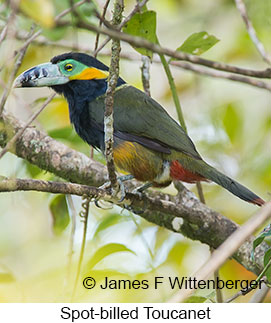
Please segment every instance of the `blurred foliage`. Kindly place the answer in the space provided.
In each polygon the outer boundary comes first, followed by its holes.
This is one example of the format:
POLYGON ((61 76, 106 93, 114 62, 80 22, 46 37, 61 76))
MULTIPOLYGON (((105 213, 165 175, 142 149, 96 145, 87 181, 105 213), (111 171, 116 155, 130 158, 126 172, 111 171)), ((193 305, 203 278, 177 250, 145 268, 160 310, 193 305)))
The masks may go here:
POLYGON ((66 228, 69 224, 70 220, 67 203, 66 204, 66 199, 65 195, 56 195, 51 201, 49 206, 51 214, 53 218, 53 230, 56 235, 60 235, 66 228))
MULTIPOLYGON (((151 42, 156 43, 156 12, 152 11, 143 11, 145 12, 135 14, 128 22, 125 26, 124 25, 123 31, 131 35, 141 37, 151 42)), ((151 57, 152 58, 153 54, 151 51, 143 48, 136 48, 136 49, 140 54, 151 57)))
POLYGON ((86 265, 86 274, 88 274, 95 266, 97 264, 106 257, 115 253, 122 252, 129 252, 133 254, 135 254, 131 249, 127 248, 124 244, 114 243, 110 243, 103 246, 96 250, 94 254, 88 261, 86 265))
MULTIPOLYGON (((72 209, 63 196, 33 192, 0 193, 0 301, 13 302, 53 301, 57 302, 70 301, 82 238, 82 220, 77 216, 73 250, 69 250, 72 209), (70 266, 68 256, 73 255, 70 266)), ((266 199, 271 186, 270 139, 271 131, 270 92, 234 82, 203 77, 171 67, 188 128, 189 134, 203 157, 210 163, 246 185, 266 199)), ((190 276, 208 259, 209 247, 153 225, 138 216, 104 203, 99 209, 91 203, 87 237, 87 241, 82 276, 87 272, 102 284, 105 276, 115 279, 128 279, 149 280, 150 288, 143 290, 86 290, 79 284, 75 302, 165 302, 175 291, 165 284, 158 290, 154 290, 154 276, 190 276)), ((148 5, 149 10, 135 16, 125 27, 125 31, 133 35, 139 35, 155 42, 157 33, 160 44, 177 49, 182 44, 190 54, 196 49, 208 58, 250 68, 264 68, 264 64, 246 32, 242 19, 231 0, 189 0, 149 0, 148 5)), ((25 43, 16 36, 26 35, 33 23, 36 31, 41 27, 44 44, 32 43, 28 50, 18 73, 34 65, 49 61, 52 56, 83 46, 91 51, 94 47, 96 35, 76 28, 74 24, 77 18, 71 13, 62 20, 71 22, 69 26, 53 26, 54 17, 70 6, 70 0, 21 0, 18 14, 13 22, 14 35, 10 34, 0 45, 0 95, 8 79, 13 61, 13 52, 25 43)), ((34 123, 36 127, 46 131, 51 137, 90 156, 90 147, 80 139, 70 125, 67 103, 62 97, 56 97, 34 123)), ((204 184, 204 192, 208 205, 241 224, 257 209, 253 206, 241 201, 216 185, 204 184)), ((23 120, 27 120, 40 100, 45 100, 51 90, 43 88, 37 90, 19 89, 12 91, 6 106, 7 110, 23 120)), ((255 25, 258 34, 267 49, 271 50, 271 2, 263 0, 246 0, 250 17, 255 25)), ((1 176, 26 177, 50 180, 57 179, 54 175, 43 171, 27 162, 8 153, 0 161, 1 176)), ((169 86, 161 65, 153 63, 151 67, 151 92, 153 97, 164 106, 173 117, 177 117, 169 86)), ((121 75, 129 83, 141 88, 140 62, 121 59, 121 75)), ((224 264, 220 271, 222 279, 255 279, 254 275, 232 260, 224 264)), ((93 5, 85 4, 78 9, 81 19, 99 24, 92 11, 96 7, 101 12, 104 1, 100 0, 93 5)), ((215 301, 214 290, 203 290, 190 297, 187 302, 206 302, 215 301)), ((5 24, 10 12, 7 0, 0 2, 0 31, 5 24)), ((81 199, 73 196, 72 200, 77 214, 81 209, 81 199)), ((135 5, 135 1, 129 0, 126 4, 125 17, 135 5)), ((135 50, 130 46, 122 43, 122 53, 129 53, 135 50)), ((223 290, 224 298, 230 297, 236 290, 223 290)), ((94 151, 94 159, 105 163, 99 152, 94 151)), ((108 64, 110 58, 102 55, 98 58, 108 64)), ((175 189, 171 186, 164 191, 175 194, 175 189)), ((248 301, 250 294, 236 301, 248 301)), ((106 17, 111 18, 112 3, 106 17)), ((187 186, 195 191, 194 185, 187 186)), ((139 49, 140 53, 151 55, 139 49)), ((101 36, 100 44, 106 37, 101 36)), ((265 262, 271 257, 268 253, 265 262)))
MULTIPOLYGON (((266 242, 271 241, 271 224, 268 225, 268 226, 264 228, 264 229, 256 238, 253 242, 253 249, 251 255, 252 260, 255 261, 254 255, 255 251, 256 248, 264 241, 266 242)), ((264 269, 263 271, 266 277, 269 284, 271 284, 271 248, 267 250, 264 255, 264 269)), ((259 277, 261 275, 260 273, 259 277)))
POLYGON ((215 36, 211 35, 210 35, 206 32, 199 32, 193 34, 187 38, 181 46, 176 49, 179 51, 185 52, 196 55, 200 55, 202 54, 212 47, 219 41, 215 36))
POLYGON ((51 28, 54 26, 54 7, 52 1, 48 0, 21 0, 20 2, 19 9, 26 15, 31 19, 42 26, 42 27, 51 28))

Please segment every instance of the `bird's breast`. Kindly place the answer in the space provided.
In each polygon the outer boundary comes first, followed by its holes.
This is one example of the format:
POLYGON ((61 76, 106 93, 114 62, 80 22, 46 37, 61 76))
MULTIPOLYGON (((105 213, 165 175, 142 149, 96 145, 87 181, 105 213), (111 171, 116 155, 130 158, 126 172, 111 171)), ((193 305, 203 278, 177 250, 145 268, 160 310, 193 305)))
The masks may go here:
POLYGON ((127 141, 117 140, 114 147, 113 151, 115 164, 122 170, 133 175, 137 180, 146 182, 147 181, 153 182, 157 178, 163 173, 163 161, 162 154, 158 152, 152 151, 135 142, 131 142, 127 141))

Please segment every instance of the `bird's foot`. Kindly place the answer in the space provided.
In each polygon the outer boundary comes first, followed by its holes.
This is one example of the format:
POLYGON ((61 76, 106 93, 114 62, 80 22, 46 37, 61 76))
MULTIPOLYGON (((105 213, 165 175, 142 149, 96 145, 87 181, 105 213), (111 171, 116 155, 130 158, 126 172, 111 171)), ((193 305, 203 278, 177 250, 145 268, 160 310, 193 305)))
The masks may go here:
MULTIPOLYGON (((134 177, 134 176, 130 174, 128 175, 124 175, 117 178, 118 186, 118 188, 116 192, 113 192, 115 196, 120 192, 120 198, 118 202, 122 203, 125 198, 126 194, 126 189, 124 184, 122 183, 124 182, 133 179, 134 177)), ((112 182, 108 181, 98 188, 104 189, 108 189, 112 188, 111 183, 112 182)))
POLYGON ((141 196, 145 193, 142 193, 147 189, 153 186, 154 185, 150 182, 148 183, 146 183, 136 188, 132 191, 132 193, 138 195, 139 197, 143 197, 141 196))
MULTIPOLYGON (((149 188, 153 186, 153 184, 149 182, 150 183, 146 183, 134 189, 131 193, 137 195, 141 200, 144 195, 144 191, 149 188)), ((124 205, 124 208, 127 209, 127 210, 139 215, 144 213, 146 208, 145 203, 144 201, 144 207, 139 209, 135 208, 131 205, 124 205)))

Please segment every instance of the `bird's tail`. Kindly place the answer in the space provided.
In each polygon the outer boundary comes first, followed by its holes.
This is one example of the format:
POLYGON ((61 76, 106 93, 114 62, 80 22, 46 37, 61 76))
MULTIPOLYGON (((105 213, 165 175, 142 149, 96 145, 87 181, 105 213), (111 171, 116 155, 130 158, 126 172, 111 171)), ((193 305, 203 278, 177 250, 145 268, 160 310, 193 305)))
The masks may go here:
POLYGON ((247 188, 236 181, 225 175, 206 163, 202 161, 205 165, 204 166, 206 167, 201 168, 200 172, 201 173, 199 174, 223 187, 241 199, 250 203, 257 204, 255 205, 262 206, 266 202, 258 196, 247 188))

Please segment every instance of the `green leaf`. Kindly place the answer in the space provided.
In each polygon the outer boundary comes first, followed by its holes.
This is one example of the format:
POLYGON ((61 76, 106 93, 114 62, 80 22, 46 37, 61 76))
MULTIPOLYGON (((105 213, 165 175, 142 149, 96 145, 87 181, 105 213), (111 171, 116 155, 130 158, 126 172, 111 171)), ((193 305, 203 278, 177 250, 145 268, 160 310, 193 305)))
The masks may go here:
POLYGON ((181 51, 192 54, 196 55, 200 55, 208 50, 216 44, 216 43, 220 40, 215 37, 216 36, 210 35, 206 32, 199 32, 193 34, 187 38, 181 46, 177 48, 177 51, 181 51))
POLYGON ((62 139, 70 141, 70 142, 78 144, 78 143, 82 143, 82 141, 78 135, 76 133, 73 128, 69 126, 70 127, 67 127, 55 129, 48 131, 48 135, 54 139, 62 139))
POLYGON ((48 135, 54 139, 55 139, 64 143, 70 147, 79 150, 84 153, 89 154, 90 153, 90 149, 88 145, 78 136, 73 127, 69 126, 67 127, 63 127, 55 129, 48 131, 48 135))
POLYGON ((111 226, 123 221, 124 219, 125 221, 125 217, 120 215, 121 214, 111 214, 102 219, 102 220, 98 225, 93 236, 93 238, 96 238, 100 232, 106 229, 111 226))
POLYGON ((189 297, 186 301, 185 299, 185 303, 203 303, 208 300, 206 297, 200 296, 193 296, 189 297))
MULTIPOLYGON (((270 249, 266 251, 264 257, 264 266, 268 266, 267 265, 271 259, 271 249, 270 249)), ((271 263, 265 273, 265 275, 268 281, 268 283, 271 283, 271 263)))
POLYGON ((266 132, 269 132, 271 129, 271 117, 270 116, 266 116, 264 124, 264 128, 266 132))
POLYGON ((95 12, 99 11, 99 9, 95 3, 94 1, 88 1, 88 3, 85 3, 78 7, 77 12, 78 12, 80 17, 90 17, 95 16, 95 12))
POLYGON ((115 243, 110 243, 108 244, 107 244, 98 249, 88 262, 87 265, 87 270, 89 270, 91 269, 98 263, 106 257, 114 253, 121 252, 129 252, 133 254, 135 254, 135 252, 125 246, 126 245, 115 243))
MULTIPOLYGON (((141 37, 151 42, 156 43, 157 43, 156 30, 156 12, 154 11, 146 11, 144 12, 135 14, 129 22, 124 26, 123 31, 133 36, 136 36, 141 37)), ((143 48, 135 48, 139 53, 143 55, 148 56, 152 59, 153 54, 151 51, 143 48)))
POLYGON ((44 28, 42 34, 48 39, 52 41, 57 41, 63 39, 65 35, 68 31, 68 28, 64 27, 55 27, 57 28, 48 29, 44 28))
POLYGON ((226 107, 224 115, 222 119, 223 125, 226 132, 229 138, 232 143, 236 141, 239 137, 243 123, 242 122, 242 118, 238 109, 239 108, 232 104, 228 104, 226 107))
POLYGON ((268 225, 268 226, 264 228, 264 229, 256 238, 253 242, 253 249, 251 253, 251 258, 254 262, 255 260, 254 253, 257 246, 259 246, 263 241, 266 237, 270 237, 271 235, 271 224, 268 225))
POLYGON ((41 174, 44 172, 44 171, 37 166, 25 160, 24 161, 25 166, 26 164, 26 169, 29 174, 31 177, 32 178, 36 178, 41 174))
POLYGON ((68 225, 70 221, 70 217, 69 215, 68 208, 65 195, 57 195, 51 202, 49 208, 50 206, 50 210, 53 220, 53 230, 56 235, 60 235, 66 228, 68 225))

